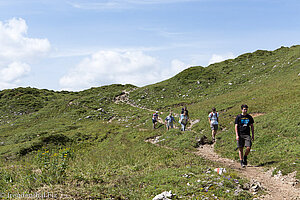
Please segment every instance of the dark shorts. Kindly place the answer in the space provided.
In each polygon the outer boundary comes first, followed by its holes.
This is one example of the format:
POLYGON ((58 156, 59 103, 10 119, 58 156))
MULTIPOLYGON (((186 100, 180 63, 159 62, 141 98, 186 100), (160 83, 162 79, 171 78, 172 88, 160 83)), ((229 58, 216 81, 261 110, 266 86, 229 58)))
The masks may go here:
POLYGON ((158 121, 156 119, 152 119, 152 122, 155 123, 158 121))
POLYGON ((218 124, 215 124, 210 126, 211 128, 211 130, 218 130, 218 124))
POLYGON ((252 145, 251 136, 249 135, 241 135, 240 134, 239 139, 237 142, 237 146, 238 148, 245 147, 251 147, 252 145))

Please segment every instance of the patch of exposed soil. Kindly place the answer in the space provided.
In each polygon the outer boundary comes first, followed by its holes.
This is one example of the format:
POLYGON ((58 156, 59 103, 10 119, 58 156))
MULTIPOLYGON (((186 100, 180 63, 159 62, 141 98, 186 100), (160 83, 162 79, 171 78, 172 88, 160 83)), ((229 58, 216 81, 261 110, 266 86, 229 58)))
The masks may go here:
POLYGON ((262 167, 252 166, 251 163, 245 168, 241 168, 240 164, 232 160, 225 158, 223 158, 214 152, 214 145, 203 145, 198 148, 195 154, 200 156, 204 158, 221 164, 227 167, 235 170, 242 176, 250 180, 258 181, 264 189, 265 188, 268 193, 267 195, 261 197, 260 199, 273 200, 300 200, 300 190, 293 185, 297 185, 297 180, 293 179, 294 178, 284 180, 284 178, 280 177, 272 177, 272 173, 263 171, 265 170, 262 167))

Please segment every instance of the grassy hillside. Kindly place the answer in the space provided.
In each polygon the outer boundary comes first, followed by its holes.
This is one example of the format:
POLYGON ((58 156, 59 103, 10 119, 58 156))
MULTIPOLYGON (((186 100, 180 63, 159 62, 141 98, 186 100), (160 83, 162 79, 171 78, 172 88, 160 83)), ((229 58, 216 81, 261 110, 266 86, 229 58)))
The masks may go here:
POLYGON ((299 125, 300 93, 300 45, 289 48, 283 47, 274 51, 259 51, 242 55, 235 59, 229 60, 206 67, 192 67, 163 82, 140 88, 130 85, 113 85, 94 88, 80 92, 59 92, 29 88, 19 88, 0 91, 0 191, 7 193, 35 193, 50 192, 66 199, 151 199, 162 192, 171 190, 176 194, 176 198, 187 199, 191 198, 210 199, 253 199, 254 195, 245 190, 238 193, 237 188, 242 188, 246 181, 237 176, 235 172, 229 170, 221 176, 213 172, 214 168, 223 166, 206 161, 190 152, 198 146, 198 139, 204 136, 211 138, 207 115, 213 105, 220 111, 220 130, 217 139, 216 150, 225 157, 238 160, 235 150, 235 138, 233 121, 236 115, 240 113, 240 106, 243 102, 249 105, 251 114, 260 113, 255 119, 256 139, 249 160, 251 164, 269 167, 276 167, 285 174, 294 171, 300 171, 299 125), (200 120, 191 130, 183 133, 178 130, 166 131, 161 124, 157 130, 152 130, 151 112, 124 104, 114 104, 115 97, 123 94, 123 90, 130 91, 130 101, 137 105, 165 112, 160 117, 165 117, 170 109, 179 114, 182 105, 188 105, 190 118, 200 120), (160 144, 170 147, 169 149, 146 143, 146 139, 162 134, 160 144))
MULTIPOLYGON (((245 182, 232 171, 228 171, 225 177, 220 177, 211 171, 215 167, 220 167, 182 150, 173 150, 157 147, 144 141, 147 138, 165 133, 163 126, 155 131, 152 130, 149 111, 142 110, 125 104, 116 104, 112 101, 125 90, 130 90, 136 87, 129 85, 112 85, 79 92, 58 92, 28 88, 20 88, 2 91, 3 112, 0 139, 0 154, 1 158, 0 171, 0 189, 5 194, 41 194, 49 192, 56 197, 68 199, 149 199, 166 190, 171 190, 179 197, 186 198, 194 196, 210 198, 214 195, 224 199, 233 197, 237 199, 249 199, 253 196, 246 191, 241 192, 234 196, 236 188, 245 182), (27 108, 27 98, 29 94, 37 103, 27 108), (22 111, 22 114, 16 114, 16 110, 22 111)), ((180 134, 179 130, 174 130, 173 134, 180 134)))
MULTIPOLYGON (((163 82, 137 89, 130 96, 133 102, 138 102, 145 106, 167 110, 172 109, 178 112, 180 108, 176 109, 176 105, 187 105, 190 111, 190 115, 192 119, 200 119, 200 123, 196 124, 192 129, 198 133, 202 133, 209 137, 211 133, 207 118, 208 113, 212 107, 216 107, 220 113, 221 128, 218 135, 218 141, 215 149, 224 156, 238 160, 238 153, 232 150, 236 147, 235 141, 234 122, 235 117, 240 113, 240 106, 245 103, 249 105, 249 112, 255 115, 260 114, 255 119, 255 124, 256 140, 253 147, 254 151, 249 158, 250 162, 255 165, 273 167, 277 167, 276 174, 280 169, 285 174, 295 171, 298 171, 297 177, 300 178, 300 164, 299 166, 300 149, 299 145, 300 141, 299 133, 300 129, 299 119, 300 115, 298 111, 300 108, 300 46, 294 46, 290 48, 283 47, 274 51, 265 51, 259 50, 253 53, 248 53, 240 56, 235 59, 229 60, 211 65, 206 68, 200 67, 192 67, 180 73, 174 77, 163 82), (145 98, 140 98, 142 94, 145 98)), ((176 137, 168 137, 165 142, 180 145, 180 138, 176 137)), ((191 147, 195 146, 193 141, 190 145, 191 147)))
MULTIPOLYGON (((267 51, 259 50, 253 53, 244 54, 234 59, 228 60, 205 67, 198 66, 189 68, 178 74, 172 78, 162 82, 140 88, 131 93, 130 96, 132 101, 138 104, 154 108, 164 108, 182 104, 200 102, 206 99, 210 98, 231 92, 242 87, 248 87, 255 84, 258 86, 263 85, 266 80, 275 77, 283 76, 283 78, 287 77, 284 73, 299 69, 300 47, 298 46, 294 46, 290 48, 283 47, 274 51, 267 51)), ((299 72, 300 71, 295 71, 295 77, 299 72)))

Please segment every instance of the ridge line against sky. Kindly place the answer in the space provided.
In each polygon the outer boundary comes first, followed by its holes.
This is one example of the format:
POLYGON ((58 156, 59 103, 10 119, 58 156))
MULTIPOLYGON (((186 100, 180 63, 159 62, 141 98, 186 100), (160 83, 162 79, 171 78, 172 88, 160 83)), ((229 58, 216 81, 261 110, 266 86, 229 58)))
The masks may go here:
POLYGON ((293 0, 287 1, 277 0, 182 0, 53 0, 13 0, 0 2, 0 89, 20 87, 32 87, 59 90, 71 90, 76 91, 114 83, 129 84, 140 86, 156 83, 171 77, 191 66, 207 66, 213 63, 236 57, 244 53, 252 52, 258 49, 274 50, 282 46, 289 46, 300 44, 300 15, 298 11, 300 7, 300 2, 293 0))

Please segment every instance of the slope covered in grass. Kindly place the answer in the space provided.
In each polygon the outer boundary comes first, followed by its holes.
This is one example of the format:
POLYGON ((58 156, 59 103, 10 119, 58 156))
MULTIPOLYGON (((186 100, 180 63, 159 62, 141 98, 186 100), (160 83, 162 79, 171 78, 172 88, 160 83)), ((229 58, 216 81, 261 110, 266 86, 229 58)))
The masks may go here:
MULTIPOLYGON (((236 145, 234 127, 234 119, 241 112, 240 107, 243 104, 248 104, 250 114, 255 115, 255 125, 256 139, 254 142, 253 151, 249 159, 250 163, 255 165, 273 167, 278 167, 273 173, 277 173, 280 170, 285 174, 296 171, 299 179, 300 164, 299 166, 300 151, 299 147, 300 141, 299 133, 300 129, 299 119, 300 115, 298 111, 300 108, 300 46, 294 46, 290 48, 283 47, 274 51, 259 51, 242 55, 235 59, 226 61, 212 65, 206 68, 200 67, 193 67, 186 70, 172 78, 163 82, 141 88, 134 91, 131 95, 132 101, 137 102, 137 98, 140 103, 150 107, 159 108, 166 111, 170 109, 180 112, 176 105, 188 105, 189 112, 191 119, 200 119, 200 122, 192 128, 197 133, 202 133, 210 138, 211 133, 207 118, 208 114, 212 107, 216 107, 220 114, 220 127, 216 149, 223 156, 238 160, 238 153, 233 150, 236 145), (144 98, 139 97, 144 94, 144 98), (184 98, 181 94, 185 94, 184 98)), ((180 145, 178 137, 168 137, 167 143, 180 145)), ((195 140, 190 138, 190 147, 195 146, 195 140)))
MULTIPOLYGON (((214 195, 223 198, 251 199, 253 195, 244 190, 234 196, 236 188, 245 181, 229 170, 225 177, 220 177, 212 172, 213 164, 183 150, 172 150, 158 147, 145 142, 146 138, 164 134, 164 129, 161 125, 155 132, 152 129, 149 111, 133 107, 129 105, 114 103, 115 97, 122 94, 124 90, 130 90, 136 87, 129 85, 111 85, 79 92, 58 92, 28 88, 19 88, 12 90, 2 91, 1 101, 6 104, 2 107, 3 117, 0 138, 0 154, 1 158, 0 171, 0 187, 4 194, 38 194, 51 193, 55 198, 76 199, 149 199, 166 190, 172 190, 178 197, 187 198, 195 196, 203 198, 210 198, 214 195), (38 103, 26 107, 28 94, 38 103), (15 110, 20 110, 23 114, 16 114, 15 110)), ((174 130, 173 134, 182 134, 178 131, 174 130)))
POLYGON ((231 159, 238 159, 235 150, 234 118, 240 111, 240 106, 243 102, 249 105, 251 114, 259 113, 255 119, 256 139, 249 160, 251 164, 276 168, 284 173, 299 171, 299 140, 300 78, 300 46, 288 48, 284 47, 274 51, 259 51, 242 55, 235 59, 229 60, 206 67, 192 67, 165 81, 140 88, 130 85, 113 85, 94 88, 80 92, 58 92, 28 88, 19 88, 0 91, 0 160, 0 189, 6 193, 16 193, 51 192, 65 199, 71 198, 80 199, 88 198, 113 199, 150 199, 161 192, 171 190, 176 194, 176 198, 193 198, 210 199, 216 196, 220 199, 253 199, 254 195, 246 191, 237 192, 238 187, 242 188, 244 181, 235 172, 230 170, 223 176, 214 173, 212 169, 223 166, 206 161, 190 152, 200 145, 198 139, 204 136, 210 139, 210 130, 207 117, 211 107, 215 106, 220 113, 220 128, 215 147, 220 154, 231 159), (191 131, 183 133, 178 130, 166 131, 163 125, 159 125, 157 130, 152 130, 151 111, 121 103, 117 104, 113 101, 125 90, 130 92, 129 99, 133 104, 163 111, 161 118, 165 118, 169 110, 179 113, 182 105, 187 105, 191 119, 201 121, 193 126, 191 131), (146 138, 162 135, 160 144, 171 148, 159 147, 145 142, 146 138))
MULTIPOLYGON (((263 85, 266 80, 281 76, 285 79, 289 77, 284 74, 297 69, 300 61, 300 46, 294 46, 290 48, 283 47, 274 51, 267 51, 259 50, 253 53, 244 54, 234 59, 228 60, 205 67, 198 66, 189 68, 178 74, 172 78, 158 83, 140 88, 130 94, 130 100, 138 104, 154 108, 160 108, 171 107, 178 104, 198 102, 212 97, 217 96, 231 92, 242 87, 247 87, 256 84, 258 86, 263 85)), ((296 77, 299 72, 295 71, 296 77)))

